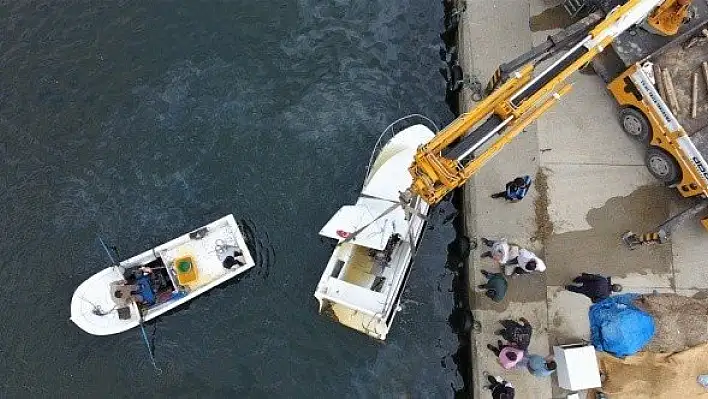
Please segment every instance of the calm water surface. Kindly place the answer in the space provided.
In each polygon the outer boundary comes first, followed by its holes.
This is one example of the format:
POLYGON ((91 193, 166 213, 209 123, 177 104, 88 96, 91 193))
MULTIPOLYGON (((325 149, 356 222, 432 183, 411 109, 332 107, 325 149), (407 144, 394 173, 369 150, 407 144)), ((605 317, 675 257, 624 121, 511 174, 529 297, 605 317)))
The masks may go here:
POLYGON ((449 205, 440 206, 419 252, 399 316, 387 341, 382 344, 318 316, 313 291, 333 247, 316 233, 337 208, 356 199, 370 151, 383 127, 398 117, 419 111, 443 125, 453 118, 444 104, 443 82, 437 71, 442 8, 438 1, 421 0, 323 1, 308 0, 244 1, 0 1, 0 6, 0 223, 0 295, 3 299, 0 338, 0 397, 288 397, 292 398, 451 397, 463 384, 453 358, 459 343, 448 321, 454 305, 451 272, 445 268, 447 244, 456 236, 451 224, 443 221, 453 211, 449 205), (68 320, 71 294, 79 283, 109 263, 96 238, 99 233, 126 258, 229 213, 248 222, 258 242, 259 266, 237 282, 231 283, 148 325, 161 375, 154 373, 138 329, 111 337, 94 337, 82 332, 68 320))

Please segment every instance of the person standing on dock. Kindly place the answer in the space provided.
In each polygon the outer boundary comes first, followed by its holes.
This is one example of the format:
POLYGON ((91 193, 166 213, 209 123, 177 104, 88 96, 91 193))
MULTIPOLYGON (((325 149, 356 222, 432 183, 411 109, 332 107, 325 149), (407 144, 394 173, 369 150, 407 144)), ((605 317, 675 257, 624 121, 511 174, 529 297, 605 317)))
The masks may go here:
POLYGON ((504 344, 501 340, 497 340, 497 347, 490 344, 487 345, 487 348, 493 352, 497 356, 501 366, 507 370, 514 368, 518 364, 524 359, 524 351, 509 344, 504 344))
POLYGON ((526 249, 519 249, 517 259, 513 259, 504 265, 504 271, 507 276, 511 276, 515 274, 527 274, 536 272, 537 273, 543 272, 547 269, 545 263, 534 253, 526 249))
POLYGON ((520 248, 518 245, 507 242, 506 238, 502 238, 498 240, 492 240, 482 237, 481 240, 491 250, 483 252, 480 256, 482 259, 487 257, 491 258, 500 265, 504 265, 515 260, 518 256, 520 248))
POLYGON ((488 375, 485 371, 485 374, 490 385, 485 387, 490 390, 493 399, 514 399, 515 395, 515 389, 513 385, 509 382, 503 379, 499 376, 494 376, 488 375))
POLYGON ((518 320, 522 323, 510 319, 502 320, 500 322, 504 328, 495 332, 496 335, 500 335, 514 346, 525 351, 528 347, 530 343, 533 329, 528 320, 522 317, 518 320))
POLYGON ((612 284, 611 277, 605 277, 601 275, 595 274, 582 273, 581 275, 573 279, 574 285, 567 285, 565 288, 569 291, 584 295, 590 298, 594 304, 609 297, 612 292, 618 292, 622 291, 622 286, 618 284, 612 284))
POLYGON ((481 272, 484 276, 488 278, 488 281, 484 284, 477 286, 481 289, 485 289, 485 295, 491 299, 496 302, 501 302, 504 298, 506 294, 508 286, 508 283, 502 273, 491 273, 485 270, 481 270, 481 272))
POLYGON ((550 376, 557 369, 557 365, 552 356, 549 356, 545 358, 539 355, 529 354, 525 360, 519 365, 525 365, 531 374, 537 377, 541 378, 550 376))
POLYGON ((526 175, 524 176, 515 178, 515 179, 507 183, 506 182, 505 191, 499 192, 491 195, 491 198, 503 198, 508 201, 515 202, 521 201, 527 194, 532 182, 530 176, 526 175))

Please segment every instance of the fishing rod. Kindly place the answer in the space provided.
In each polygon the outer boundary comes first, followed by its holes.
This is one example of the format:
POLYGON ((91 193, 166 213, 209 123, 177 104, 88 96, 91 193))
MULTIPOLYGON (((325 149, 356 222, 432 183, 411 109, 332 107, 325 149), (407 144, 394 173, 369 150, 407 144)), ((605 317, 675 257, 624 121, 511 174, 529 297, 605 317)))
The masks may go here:
MULTIPOLYGON (((144 326, 144 321, 142 313, 139 307, 136 303, 135 305, 138 312, 139 320, 139 324, 145 344, 146 344, 151 362, 155 370, 161 375, 162 371, 156 364, 154 356, 153 350, 149 342, 144 326)), ((116 262, 108 248, 100 236, 97 236, 103 248, 108 255, 114 267, 120 266, 118 265, 120 264, 116 262)))
POLYGON ((120 265, 116 262, 108 248, 100 236, 97 236, 99 240, 100 243, 107 254, 112 263, 113 266, 118 266, 120 265))

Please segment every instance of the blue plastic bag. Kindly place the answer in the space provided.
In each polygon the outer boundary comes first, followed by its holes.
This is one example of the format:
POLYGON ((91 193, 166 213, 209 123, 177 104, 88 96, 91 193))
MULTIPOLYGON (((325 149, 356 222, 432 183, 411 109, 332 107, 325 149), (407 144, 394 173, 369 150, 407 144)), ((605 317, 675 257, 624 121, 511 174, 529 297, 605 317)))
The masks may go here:
POLYGON ((634 306, 632 301, 637 298, 638 294, 624 294, 610 297, 592 306, 589 313, 591 332, 591 341, 597 350, 608 352, 620 357, 631 355, 641 350, 651 339, 655 332, 655 324, 653 319, 650 315, 634 306))

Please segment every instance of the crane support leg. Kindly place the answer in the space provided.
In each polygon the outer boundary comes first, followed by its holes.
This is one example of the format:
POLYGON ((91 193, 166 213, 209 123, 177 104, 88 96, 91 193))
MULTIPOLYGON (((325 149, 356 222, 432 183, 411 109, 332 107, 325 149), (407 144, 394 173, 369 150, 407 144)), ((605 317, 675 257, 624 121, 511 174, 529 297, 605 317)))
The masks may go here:
POLYGON ((671 217, 656 229, 655 231, 639 235, 630 231, 623 234, 622 239, 630 249, 634 249, 639 246, 644 245, 661 244, 669 242, 670 237, 672 232, 686 220, 708 209, 708 200, 704 199, 697 203, 693 206, 671 217))

